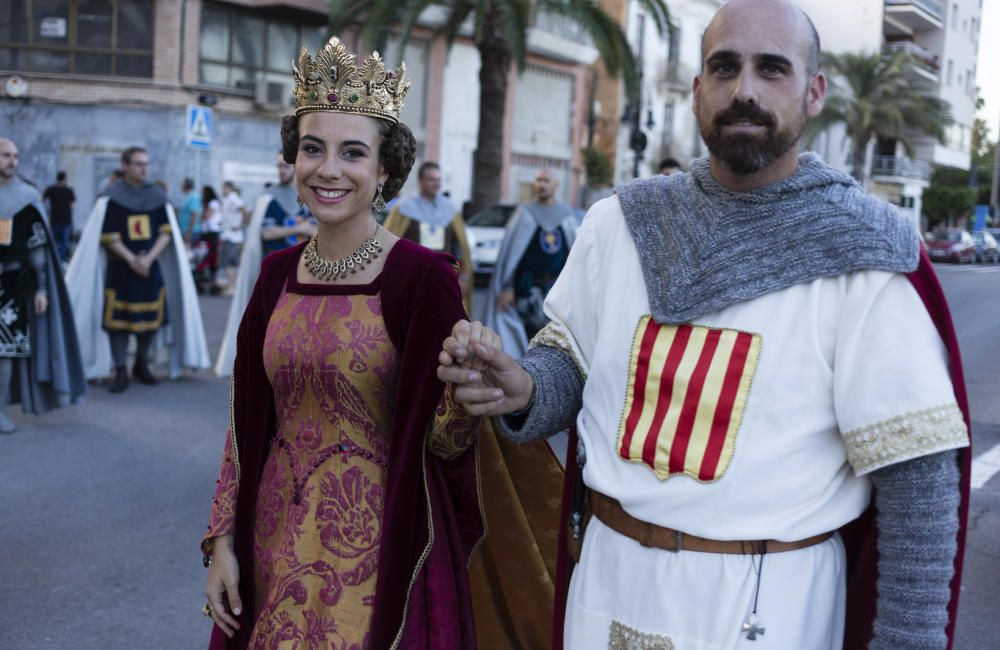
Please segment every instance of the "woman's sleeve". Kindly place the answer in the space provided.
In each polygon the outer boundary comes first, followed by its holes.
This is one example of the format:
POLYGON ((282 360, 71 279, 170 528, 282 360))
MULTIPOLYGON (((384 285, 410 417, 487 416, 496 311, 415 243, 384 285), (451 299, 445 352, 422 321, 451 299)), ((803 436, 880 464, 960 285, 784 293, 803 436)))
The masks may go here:
POLYGON ((228 431, 211 510, 209 521, 206 532, 202 539, 201 546, 203 553, 210 554, 210 541, 215 537, 233 533, 235 528, 235 509, 238 490, 238 483, 232 448, 232 437, 228 431))
POLYGON ((469 415, 461 405, 454 398, 452 385, 448 385, 437 407, 428 438, 428 448, 435 455, 445 460, 450 460, 459 456, 473 445, 478 430, 482 421, 481 417, 469 415))

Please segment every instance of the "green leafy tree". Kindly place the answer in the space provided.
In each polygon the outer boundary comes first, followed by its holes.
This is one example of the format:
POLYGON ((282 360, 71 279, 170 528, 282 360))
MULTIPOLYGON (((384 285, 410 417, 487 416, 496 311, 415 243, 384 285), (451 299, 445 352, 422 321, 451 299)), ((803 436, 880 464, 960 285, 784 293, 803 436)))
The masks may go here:
MULTIPOLYGON (((359 24, 363 38, 368 45, 382 49, 391 34, 398 33, 404 47, 421 13, 432 4, 445 12, 444 22, 434 31, 450 46, 467 25, 471 25, 471 37, 481 56, 478 142, 473 161, 473 193, 471 201, 474 210, 498 203, 501 196, 501 179, 506 101, 509 71, 514 62, 522 71, 526 63, 528 31, 537 12, 544 12, 565 18, 577 24, 588 33, 609 74, 623 76, 628 97, 638 95, 638 68, 626 35, 616 21, 593 0, 445 0, 432 3, 428 0, 331 0, 330 26, 335 34, 350 26, 359 24)), ((669 27, 669 13, 664 0, 640 0, 640 4, 662 34, 669 27)))
POLYGON ((953 225, 956 219, 969 216, 974 211, 978 194, 974 188, 943 185, 933 185, 924 191, 922 196, 923 212, 928 217, 928 227, 932 228, 939 224, 953 225))
POLYGON ((821 114, 810 123, 810 137, 835 124, 843 124, 852 147, 852 175, 861 182, 866 175, 864 161, 868 144, 875 138, 895 139, 902 144, 908 155, 912 153, 912 137, 921 135, 930 136, 944 143, 945 129, 951 124, 950 107, 946 101, 934 96, 931 91, 907 79, 906 70, 914 61, 908 54, 900 52, 890 55, 859 53, 823 54, 823 67, 828 73, 830 81, 825 106, 821 114))
POLYGON ((613 171, 611 163, 608 157, 603 153, 595 148, 585 147, 581 151, 585 167, 588 187, 595 188, 606 187, 612 184, 613 171))

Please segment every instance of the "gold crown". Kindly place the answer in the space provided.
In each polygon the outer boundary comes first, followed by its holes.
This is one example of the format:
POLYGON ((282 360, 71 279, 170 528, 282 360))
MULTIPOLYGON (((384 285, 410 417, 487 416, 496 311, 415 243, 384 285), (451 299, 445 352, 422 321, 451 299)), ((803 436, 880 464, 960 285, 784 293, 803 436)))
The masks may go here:
POLYGON ((313 59, 305 47, 300 51, 298 68, 293 64, 292 70, 295 83, 294 95, 297 115, 317 111, 328 111, 365 114, 398 122, 403 106, 403 100, 412 82, 405 77, 405 63, 395 70, 386 70, 384 62, 377 51, 373 51, 360 68, 355 65, 356 55, 348 50, 337 36, 333 36, 313 59))

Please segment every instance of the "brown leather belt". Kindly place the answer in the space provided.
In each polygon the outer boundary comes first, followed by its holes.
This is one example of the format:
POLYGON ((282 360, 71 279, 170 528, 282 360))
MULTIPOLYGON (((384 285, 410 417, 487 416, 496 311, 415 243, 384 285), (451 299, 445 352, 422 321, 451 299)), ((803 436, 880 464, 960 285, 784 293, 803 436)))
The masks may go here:
POLYGON ((712 553, 733 554, 756 554, 762 552, 772 553, 800 549, 824 542, 832 536, 833 532, 827 532, 797 541, 787 542, 775 540, 731 541, 710 540, 639 520, 627 513, 617 500, 592 490, 589 494, 591 511, 602 523, 619 533, 637 541, 644 546, 657 548, 676 552, 682 550, 712 553))

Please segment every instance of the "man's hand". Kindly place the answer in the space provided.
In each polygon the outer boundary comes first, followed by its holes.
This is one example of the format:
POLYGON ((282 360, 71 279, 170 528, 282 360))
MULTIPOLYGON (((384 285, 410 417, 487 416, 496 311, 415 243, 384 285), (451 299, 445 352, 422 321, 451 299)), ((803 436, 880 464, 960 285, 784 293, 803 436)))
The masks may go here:
POLYGON ((317 226, 307 219, 303 219, 294 226, 297 235, 308 238, 316 234, 317 230, 317 226))
POLYGON ((35 312, 38 316, 44 314, 47 310, 48 305, 47 294, 43 292, 35 293, 34 300, 34 304, 35 312))
POLYGON ((515 296, 514 291, 510 289, 505 289, 497 296, 496 303, 496 308, 498 311, 502 311, 515 302, 515 296))
POLYGON ((141 277, 148 278, 152 260, 143 255, 134 255, 129 261, 129 265, 132 271, 141 277))
POLYGON ((500 337, 479 322, 471 322, 463 320, 455 324, 452 335, 444 341, 439 358, 438 379, 455 385, 455 397, 470 415, 497 416, 521 410, 529 403, 534 387, 532 377, 519 366, 513 358, 503 352, 500 337))

